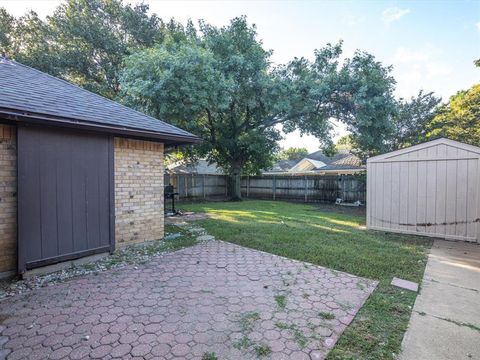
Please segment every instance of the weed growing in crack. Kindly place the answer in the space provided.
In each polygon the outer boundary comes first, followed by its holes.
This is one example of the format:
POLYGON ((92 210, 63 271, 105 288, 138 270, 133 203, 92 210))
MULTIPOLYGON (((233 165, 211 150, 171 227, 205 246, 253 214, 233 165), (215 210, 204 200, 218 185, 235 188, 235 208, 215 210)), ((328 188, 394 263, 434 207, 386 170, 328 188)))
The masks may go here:
POLYGON ((234 348, 241 350, 247 349, 252 346, 253 343, 251 339, 248 338, 248 336, 244 335, 242 338, 233 344, 234 348))
POLYGON ((203 354, 201 359, 204 360, 218 360, 218 358, 214 352, 207 352, 203 353, 203 354))
POLYGON ((242 314, 240 318, 240 325, 243 333, 247 332, 248 333, 252 331, 256 321, 260 319, 260 316, 258 312, 249 312, 242 314))
POLYGON ((276 302, 279 309, 284 310, 286 306, 287 302, 287 298, 286 295, 277 295, 273 298, 275 298, 275 302, 276 302))
POLYGON ((262 345, 256 345, 254 348, 255 354, 256 352, 257 357, 264 357, 269 355, 272 352, 271 347, 265 344, 260 344, 262 345))
POLYGON ((335 319, 335 315, 333 313, 327 312, 323 312, 323 311, 319 313, 319 315, 322 319, 327 320, 331 320, 335 319))

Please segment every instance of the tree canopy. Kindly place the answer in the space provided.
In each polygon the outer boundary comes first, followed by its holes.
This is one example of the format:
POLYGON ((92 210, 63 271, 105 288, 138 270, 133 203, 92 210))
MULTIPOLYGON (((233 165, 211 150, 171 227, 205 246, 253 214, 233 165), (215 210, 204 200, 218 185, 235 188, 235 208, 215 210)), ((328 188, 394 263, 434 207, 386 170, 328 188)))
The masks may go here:
POLYGON ((278 154, 281 131, 288 134, 296 130, 318 137, 324 153, 333 154, 339 146, 346 146, 362 158, 414 144, 433 137, 445 136, 472 143, 478 142, 478 87, 459 93, 446 105, 438 106, 440 100, 432 93, 422 92, 408 100, 393 98, 395 81, 391 75, 391 67, 384 66, 368 53, 356 51, 350 59, 342 56, 342 43, 328 44, 314 52, 312 59, 296 58, 283 65, 273 66, 270 59, 272 52, 264 48, 257 35, 255 26, 250 26, 245 17, 235 18, 226 26, 220 28, 201 22, 196 28, 190 21, 184 26, 173 20, 166 22, 149 13, 147 4, 129 5, 120 0, 67 0, 43 21, 32 11, 16 19, 0 7, 0 53, 20 62, 68 80, 99 94, 128 104, 147 113, 184 128, 205 139, 201 145, 183 150, 189 158, 202 157, 218 164, 234 178, 235 194, 239 195, 239 177, 241 173, 252 174, 270 166, 278 154), (332 141, 332 120, 343 122, 349 132, 347 143, 334 145, 332 141))
POLYGON ((476 84, 466 91, 461 91, 451 97, 449 103, 442 105, 435 116, 427 126, 427 138, 431 139, 443 136, 453 140, 464 142, 476 146, 480 146, 480 84, 476 84))
POLYGON ((396 109, 392 119, 392 124, 394 128, 389 143, 390 150, 394 150, 405 147, 417 144, 426 140, 427 130, 428 125, 434 117, 441 99, 432 93, 425 93, 421 90, 417 96, 411 97, 409 100, 401 99, 397 101, 396 109))
POLYGON ((157 16, 148 14, 148 6, 143 4, 133 6, 123 4, 122 0, 68 0, 57 8, 52 16, 47 17, 45 21, 39 18, 35 12, 30 12, 17 19, 9 15, 4 9, 0 9, 0 43, 3 53, 13 59, 54 75, 62 77, 85 88, 113 99, 119 92, 119 82, 118 78, 125 57, 136 51, 153 45, 162 41, 165 34, 165 25, 157 16))
POLYGON ((303 158, 309 154, 308 150, 305 148, 290 147, 290 148, 280 150, 276 155, 276 159, 279 160, 299 160, 303 158))
POLYGON ((273 67, 269 64, 271 52, 264 49, 257 37, 255 26, 249 26, 244 17, 234 18, 228 26, 217 28, 200 22, 199 32, 191 30, 186 42, 167 41, 150 49, 138 52, 127 59, 121 82, 124 98, 131 104, 155 116, 168 119, 174 123, 202 137, 205 141, 197 149, 199 155, 214 161, 232 175, 235 193, 239 197, 239 177, 242 172, 255 172, 268 167, 272 162, 280 135, 279 125, 287 133, 297 130, 317 136, 326 145, 331 144, 330 133, 332 126, 330 119, 334 118, 343 121, 353 133, 356 141, 366 153, 381 151, 387 144, 387 136, 391 130, 389 119, 394 110, 393 92, 394 80, 389 74, 390 69, 382 66, 372 55, 357 51, 351 59, 346 59, 340 66, 341 44, 327 46, 315 52, 315 60, 311 62, 303 58, 298 58, 283 66, 273 67))

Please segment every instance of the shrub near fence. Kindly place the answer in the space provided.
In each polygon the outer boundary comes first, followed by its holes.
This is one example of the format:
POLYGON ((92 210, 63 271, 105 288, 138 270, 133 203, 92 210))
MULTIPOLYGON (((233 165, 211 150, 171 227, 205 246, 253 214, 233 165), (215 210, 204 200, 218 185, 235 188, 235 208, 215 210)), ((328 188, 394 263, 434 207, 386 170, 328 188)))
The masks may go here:
MULTIPOLYGON (((343 175, 339 176, 323 175, 292 176, 278 175, 268 175, 264 176, 242 176, 241 188, 243 198, 278 200, 286 200, 304 202, 335 202, 338 197, 347 202, 360 201, 365 204, 366 194, 365 175, 343 175)), ((189 201, 202 200, 214 200, 228 197, 228 178, 224 175, 178 174, 165 174, 165 184, 171 183, 179 194, 179 200, 189 201)))

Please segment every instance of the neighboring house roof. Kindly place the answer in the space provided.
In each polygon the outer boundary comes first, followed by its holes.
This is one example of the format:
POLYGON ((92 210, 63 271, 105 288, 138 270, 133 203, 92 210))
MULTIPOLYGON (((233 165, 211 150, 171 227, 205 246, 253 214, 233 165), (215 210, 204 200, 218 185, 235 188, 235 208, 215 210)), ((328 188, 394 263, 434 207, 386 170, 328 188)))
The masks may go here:
POLYGON ((310 170, 318 169, 323 167, 327 164, 319 160, 316 160, 308 158, 303 158, 305 159, 300 160, 295 166, 288 170, 288 172, 293 172, 291 173, 299 172, 312 171, 310 170))
POLYGON ((280 160, 273 165, 271 169, 269 169, 267 173, 286 172, 297 164, 299 160, 280 160))
POLYGON ((13 61, 0 57, 0 116, 12 121, 28 121, 34 123, 47 123, 51 125, 93 129, 122 135, 161 140, 167 143, 172 143, 176 144, 198 142, 199 138, 188 132, 81 88, 66 81, 13 61))
POLYGON ((333 172, 336 171, 346 171, 344 170, 360 171, 366 169, 362 164, 361 159, 345 150, 341 150, 332 157, 326 156, 321 150, 310 154, 304 158, 296 161, 294 165, 287 169, 284 167, 282 171, 273 171, 278 168, 278 163, 274 164, 271 170, 264 172, 265 174, 278 173, 287 173, 291 174, 300 173, 311 173, 329 171, 333 172))
POLYGON ((194 174, 217 175, 222 175, 225 173, 221 169, 217 167, 215 163, 209 164, 207 160, 198 160, 197 164, 186 164, 183 162, 178 162, 168 165, 167 164, 167 168, 168 172, 175 174, 189 174, 194 173, 194 174))

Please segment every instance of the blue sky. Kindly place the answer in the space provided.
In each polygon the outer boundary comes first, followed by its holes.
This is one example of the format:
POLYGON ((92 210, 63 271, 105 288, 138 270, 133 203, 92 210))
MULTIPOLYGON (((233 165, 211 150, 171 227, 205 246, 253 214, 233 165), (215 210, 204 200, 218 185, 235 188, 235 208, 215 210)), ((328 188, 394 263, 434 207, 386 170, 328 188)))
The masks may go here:
MULTIPOLYGON (((458 91, 479 82, 480 70, 473 66, 473 60, 480 58, 480 1, 281 1, 147 1, 151 10, 165 20, 173 17, 184 23, 189 19, 196 20, 201 19, 218 26, 226 25, 235 16, 246 15, 250 22, 256 24, 258 33, 265 47, 274 51, 272 60, 277 63, 284 63, 296 56, 312 58, 314 49, 321 47, 329 42, 334 43, 341 39, 344 41, 344 56, 351 56, 357 48, 371 53, 384 63, 394 67, 393 74, 397 82, 396 96, 407 97, 417 94, 420 89, 433 91, 445 100, 458 91)), ((29 9, 36 10, 41 17, 50 14, 61 1, 54 0, 44 1, 0 0, 0 5, 17 16, 29 9)), ((312 137, 300 138, 299 134, 288 134, 281 146, 307 146, 311 151, 318 149, 318 142, 312 137)), ((337 136, 344 134, 344 130, 340 125, 337 129, 337 136)))

